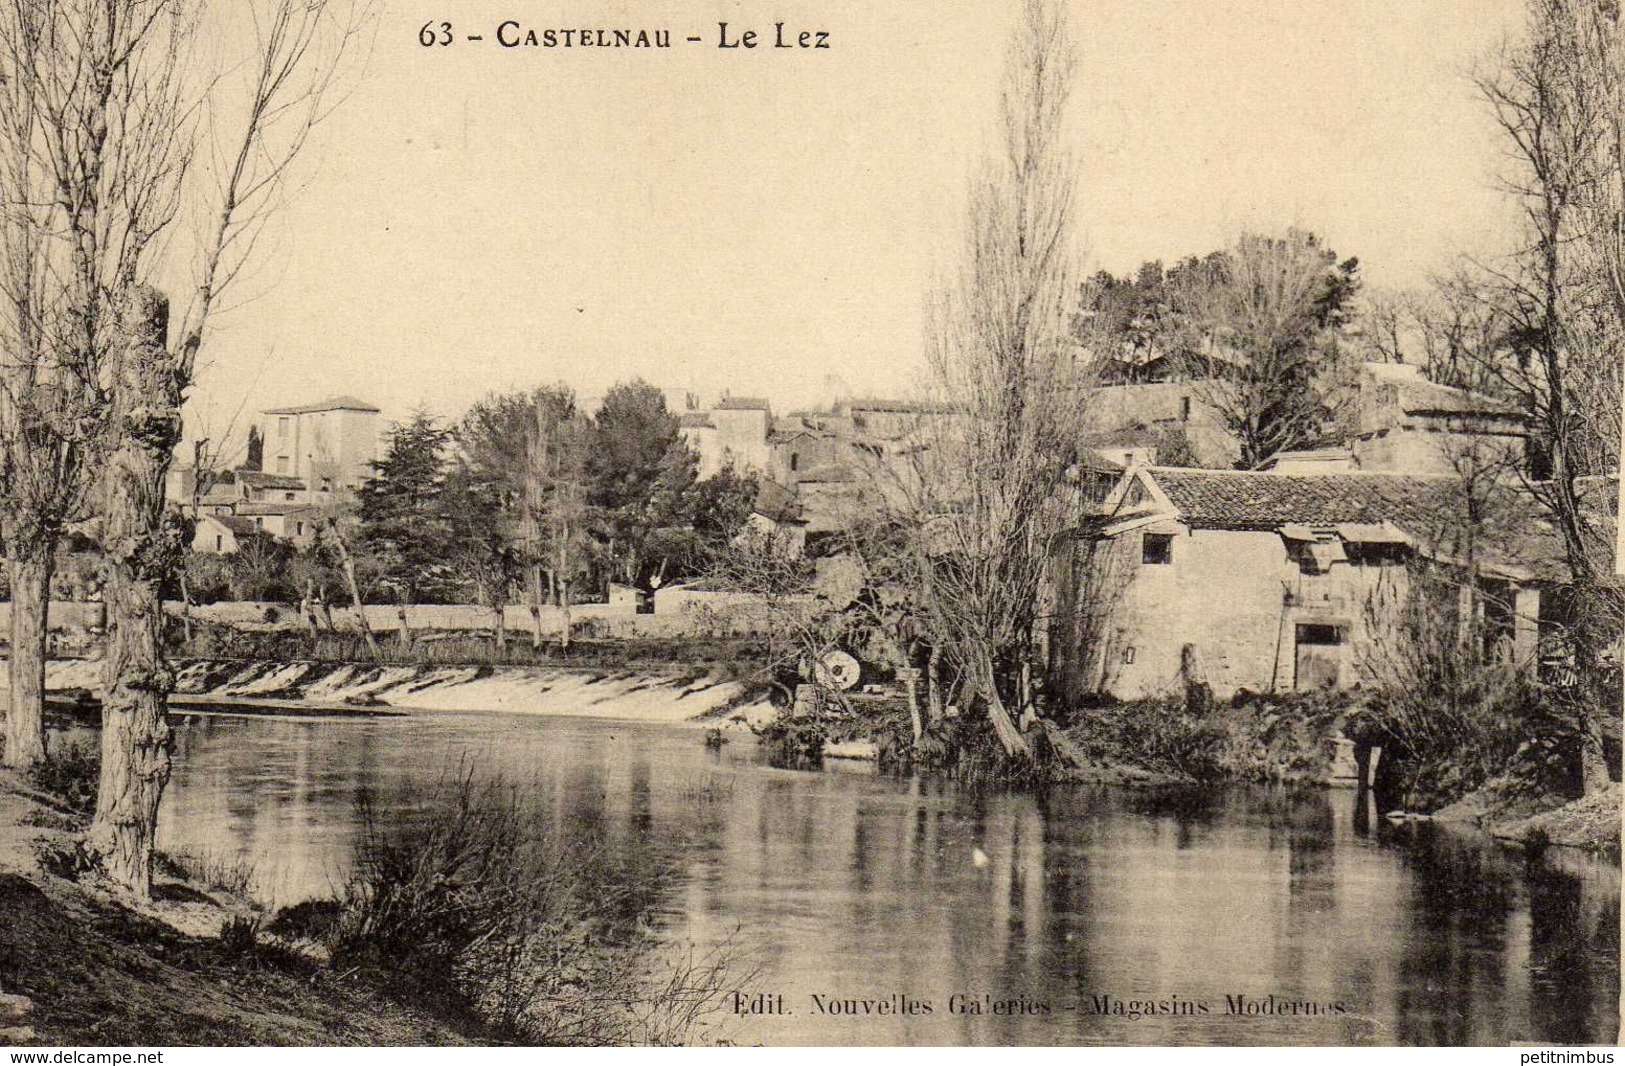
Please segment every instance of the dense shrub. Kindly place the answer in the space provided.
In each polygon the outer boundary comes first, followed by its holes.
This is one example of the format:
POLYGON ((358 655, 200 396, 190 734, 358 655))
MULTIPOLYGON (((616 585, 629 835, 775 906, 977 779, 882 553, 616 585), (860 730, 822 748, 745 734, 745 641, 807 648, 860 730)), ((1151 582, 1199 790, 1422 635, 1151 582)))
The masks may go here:
POLYGON ((94 812, 99 788, 100 754, 95 742, 74 740, 61 747, 54 744, 47 744, 44 758, 29 769, 29 780, 33 786, 59 799, 75 812, 88 815, 94 812))
POLYGON ((755 731, 770 766, 781 768, 798 769, 817 769, 822 766, 824 746, 828 736, 827 727, 821 719, 810 716, 796 716, 782 714, 755 731))
POLYGON ((1205 781, 1219 778, 1224 772, 1224 755, 1228 739, 1224 725, 1214 717, 1196 717, 1187 713, 1182 700, 1167 698, 1104 702, 1075 708, 1068 735, 1090 758, 1109 766, 1133 766, 1159 773, 1205 781))
POLYGON ((541 1044, 665 1044, 694 1040, 732 982, 725 959, 675 960, 660 952, 647 924, 669 869, 658 859, 632 852, 605 853, 561 846, 544 831, 519 790, 499 780, 481 780, 467 767, 442 786, 422 816, 386 826, 364 809, 364 829, 330 940, 334 968, 364 972, 399 995, 450 1017, 482 1023, 502 1038, 541 1044))
POLYGON ((1227 736, 1219 757, 1221 770, 1231 778, 1264 783, 1325 783, 1331 775, 1335 746, 1334 739, 1343 720, 1354 704, 1351 694, 1327 690, 1272 695, 1238 692, 1228 708, 1217 713, 1227 736))
POLYGON ((1404 807, 1427 812, 1448 804, 1497 778, 1503 791, 1531 795, 1577 795, 1582 708, 1575 693, 1540 685, 1517 674, 1496 673, 1480 684, 1439 692, 1431 702, 1423 702, 1402 691, 1378 694, 1350 718, 1350 733, 1382 745, 1389 774, 1386 785, 1404 807))

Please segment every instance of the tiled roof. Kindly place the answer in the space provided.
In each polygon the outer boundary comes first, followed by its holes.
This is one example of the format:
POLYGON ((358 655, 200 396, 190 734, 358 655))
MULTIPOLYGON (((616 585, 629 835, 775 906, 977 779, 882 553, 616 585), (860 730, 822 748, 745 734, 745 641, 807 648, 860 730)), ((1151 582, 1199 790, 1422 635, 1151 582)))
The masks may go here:
POLYGON ((954 409, 951 405, 937 402, 883 399, 855 399, 848 401, 847 406, 850 411, 911 414, 940 414, 951 413, 954 409))
POLYGON ((265 410, 263 413, 271 415, 290 415, 340 410, 346 410, 373 413, 379 412, 380 408, 350 395, 341 395, 313 404, 265 410))
POLYGON ((295 502, 239 501, 235 506, 235 513, 239 515, 256 516, 283 516, 301 512, 318 510, 313 505, 295 502))
POLYGON ((801 505, 791 490, 771 480, 764 480, 760 484, 753 508, 755 513, 779 523, 803 522, 801 505))
POLYGON ((302 490, 306 488, 305 482, 297 477, 244 469, 235 471, 231 476, 241 483, 254 487, 275 489, 302 490))
MULTIPOLYGON (((1447 558, 1458 558, 1469 549, 1462 536, 1473 527, 1467 520, 1463 483, 1453 477, 1370 473, 1292 474, 1168 468, 1145 468, 1187 525, 1198 528, 1277 531, 1288 525, 1315 527, 1391 523, 1431 552, 1447 558)), ((1482 564, 1509 565, 1541 579, 1557 580, 1563 571, 1561 547, 1527 494, 1510 485, 1480 493, 1479 506, 1485 510, 1474 551, 1482 564)))
POLYGON ((1363 372, 1371 379, 1394 390, 1393 395, 1396 403, 1406 414, 1475 414, 1494 417, 1523 418, 1526 414, 1506 401, 1462 388, 1435 383, 1426 379, 1419 368, 1408 364, 1373 363, 1364 364, 1363 372))
POLYGON ((1458 505, 1459 489, 1453 478, 1389 474, 1340 474, 1296 475, 1256 472, 1153 467, 1148 471, 1187 524, 1198 527, 1233 529, 1275 529, 1287 523, 1317 524, 1394 522, 1418 535, 1428 535, 1451 518, 1458 505))
POLYGON ((822 465, 800 472, 796 478, 798 485, 821 483, 826 484, 842 484, 853 483, 859 480, 857 473, 842 464, 831 463, 822 465))
POLYGON ((227 515, 204 515, 200 521, 213 521, 224 527, 236 536, 240 537, 252 535, 259 532, 258 528, 250 519, 227 515))
POLYGON ((1399 404, 1407 414, 1476 414, 1488 416, 1523 417, 1522 413, 1512 406, 1496 399, 1462 389, 1426 382, 1411 382, 1399 383, 1399 404))
POLYGON ((716 428, 704 412, 687 412, 679 415, 679 426, 683 428, 716 428))

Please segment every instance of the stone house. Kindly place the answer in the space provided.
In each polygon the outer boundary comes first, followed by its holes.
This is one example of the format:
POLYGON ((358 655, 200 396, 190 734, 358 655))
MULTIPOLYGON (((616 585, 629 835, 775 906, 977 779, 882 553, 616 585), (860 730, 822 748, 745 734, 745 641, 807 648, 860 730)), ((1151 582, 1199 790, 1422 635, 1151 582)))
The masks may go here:
MULTIPOLYGON (((1393 626, 1410 596, 1447 590, 1449 617, 1499 655, 1533 671, 1538 662, 1542 588, 1549 587, 1551 574, 1518 559, 1510 534, 1494 545, 1476 543, 1467 557, 1459 533, 1465 489, 1455 478, 1371 473, 1297 475, 1267 472, 1131 467, 1055 551, 1048 603, 1050 675, 1071 699, 1103 694, 1132 699, 1178 691, 1193 668, 1221 699, 1241 690, 1268 692, 1357 686, 1374 655, 1395 638, 1393 626), (1420 584, 1422 567, 1447 579, 1420 584)), ((1519 543, 1539 542, 1533 533, 1519 543)))
POLYGON ((768 441, 773 422, 771 407, 765 399, 745 397, 725 397, 707 410, 687 412, 679 416, 679 435, 698 457, 698 477, 709 478, 728 466, 740 471, 766 472, 769 468, 771 451, 768 441))
POLYGON ((1360 368, 1355 423, 1349 444, 1354 467, 1367 470, 1386 470, 1433 474, 1456 474, 1464 463, 1481 469, 1499 465, 1515 470, 1524 466, 1528 416, 1509 404, 1467 390, 1427 381, 1418 366, 1368 362, 1360 368))
POLYGON ((235 553, 243 541, 260 533, 251 520, 227 514, 203 513, 195 523, 191 546, 192 550, 203 553, 225 555, 235 553))
POLYGON ((297 478, 305 483, 314 500, 327 500, 356 489, 373 474, 373 463, 380 457, 380 408, 354 397, 338 396, 317 403, 266 410, 262 413, 260 425, 264 446, 265 473, 297 478))

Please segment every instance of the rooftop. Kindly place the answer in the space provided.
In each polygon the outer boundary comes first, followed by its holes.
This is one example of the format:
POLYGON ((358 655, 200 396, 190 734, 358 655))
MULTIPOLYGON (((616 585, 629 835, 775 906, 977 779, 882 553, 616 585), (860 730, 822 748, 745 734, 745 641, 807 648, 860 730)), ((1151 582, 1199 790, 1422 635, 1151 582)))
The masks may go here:
POLYGON ((272 489, 302 490, 307 486, 302 479, 292 476, 245 469, 240 469, 221 476, 223 481, 235 480, 248 486, 272 489))
POLYGON ((1389 519, 1417 534, 1428 534, 1450 519, 1459 506, 1460 485, 1454 478, 1380 473, 1286 474, 1263 472, 1154 467, 1146 471, 1188 525, 1205 528, 1234 529, 1276 529, 1285 524, 1379 523, 1389 519))
POLYGON ((1457 558, 1471 550, 1483 565, 1510 566, 1544 580, 1562 579, 1561 548, 1527 495, 1514 486, 1484 487, 1474 494, 1481 519, 1476 523, 1467 521, 1467 497, 1462 480, 1449 476, 1379 473, 1286 474, 1263 472, 1158 467, 1144 467, 1126 476, 1146 478, 1165 497, 1180 521, 1193 528, 1280 532, 1289 527, 1394 526, 1410 537, 1421 549, 1438 558, 1457 558), (1463 539, 1472 528, 1479 531, 1476 546, 1463 539))
POLYGON ((220 515, 206 514, 199 517, 199 522, 214 522, 230 531, 234 536, 243 537, 254 535, 260 532, 258 528, 250 519, 229 515, 220 515))
POLYGON ((1398 406, 1408 414, 1472 414, 1513 418, 1522 418, 1525 414, 1506 401, 1462 388, 1434 383, 1423 377, 1421 368, 1415 365, 1378 363, 1365 363, 1365 370, 1375 381, 1394 387, 1398 406))
POLYGON ((312 404, 264 410, 263 414, 274 415, 293 415, 341 410, 345 410, 372 413, 378 413, 380 408, 350 395, 340 395, 312 404))

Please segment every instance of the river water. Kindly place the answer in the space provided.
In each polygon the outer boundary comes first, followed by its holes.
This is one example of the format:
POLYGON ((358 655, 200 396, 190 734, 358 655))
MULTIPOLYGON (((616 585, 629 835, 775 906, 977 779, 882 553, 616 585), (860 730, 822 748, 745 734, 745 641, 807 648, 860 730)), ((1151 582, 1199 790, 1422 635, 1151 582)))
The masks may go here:
POLYGON ((815 773, 770 769, 748 736, 710 752, 694 727, 507 715, 443 714, 391 718, 302 720, 187 714, 177 720, 177 761, 161 814, 159 847, 253 863, 259 894, 282 905, 332 893, 356 836, 358 801, 389 817, 408 811, 463 758, 532 785, 558 839, 612 848, 670 847, 680 872, 666 885, 661 924, 675 951, 728 945, 755 973, 724 1019, 722 1035, 736 1042, 779 1044, 1469 1044, 1613 1042, 1618 1034, 1620 885, 1618 865, 1561 851, 1537 863, 1486 841, 1424 826, 1396 829, 1360 818, 1352 791, 1226 790, 1211 796, 1170 796, 1099 786, 1067 786, 1041 794, 992 792, 882 776, 857 763, 815 773))

